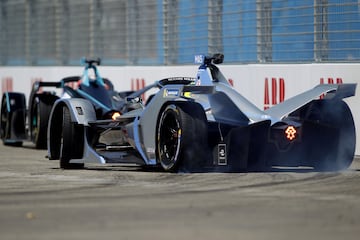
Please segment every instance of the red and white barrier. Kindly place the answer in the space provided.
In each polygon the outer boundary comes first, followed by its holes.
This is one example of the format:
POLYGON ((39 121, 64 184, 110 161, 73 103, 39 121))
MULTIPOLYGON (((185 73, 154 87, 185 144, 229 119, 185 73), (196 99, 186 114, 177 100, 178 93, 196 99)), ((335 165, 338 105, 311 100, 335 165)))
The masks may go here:
MULTIPOLYGON (((279 103, 295 95, 310 89, 319 84, 319 80, 325 83, 360 83, 360 63, 356 64, 272 64, 228 65, 224 64, 219 66, 224 75, 234 87, 238 91, 253 103, 261 109, 266 108, 279 103)), ((114 88, 118 91, 134 90, 142 88, 147 83, 152 83, 157 80, 169 77, 175 77, 179 76, 192 77, 196 77, 197 65, 187 65, 185 66, 124 66, 120 67, 100 66, 99 70, 102 76, 111 80, 114 85, 114 88)), ((0 67, 0 77, 2 80, 2 91, 11 90, 24 93, 28 97, 31 90, 31 79, 35 78, 40 78, 44 81, 58 81, 64 77, 78 75, 82 73, 83 69, 80 65, 79 67, 0 67)), ((352 110, 357 129, 360 129, 360 111, 358 111, 360 104, 360 93, 357 96, 345 99, 352 110)), ((355 152, 360 156, 360 143, 355 152)), ((360 131, 358 131, 358 136, 360 140, 360 131)))

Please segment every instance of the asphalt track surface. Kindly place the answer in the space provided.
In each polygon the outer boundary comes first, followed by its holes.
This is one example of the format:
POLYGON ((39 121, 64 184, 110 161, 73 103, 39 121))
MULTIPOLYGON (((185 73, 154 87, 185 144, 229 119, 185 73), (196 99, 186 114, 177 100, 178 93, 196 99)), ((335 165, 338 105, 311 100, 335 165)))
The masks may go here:
POLYGON ((108 166, 92 165, 83 170, 60 170, 57 161, 50 161, 45 158, 46 150, 35 150, 30 144, 20 148, 0 145, 0 240, 21 239, 144 239, 286 239, 359 239, 360 233, 360 159, 356 159, 349 170, 341 172, 330 172, 320 173, 307 169, 280 169, 276 171, 264 173, 214 173, 174 174, 131 167, 108 166))

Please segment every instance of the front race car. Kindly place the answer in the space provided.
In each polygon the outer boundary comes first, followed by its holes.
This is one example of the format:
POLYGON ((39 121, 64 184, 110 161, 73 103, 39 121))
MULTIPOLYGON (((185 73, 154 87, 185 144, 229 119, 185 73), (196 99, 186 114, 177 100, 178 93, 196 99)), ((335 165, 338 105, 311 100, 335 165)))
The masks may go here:
POLYGON ((167 171, 199 172, 206 171, 234 172, 243 171, 259 171, 271 169, 275 167, 309 167, 315 170, 330 170, 335 171, 345 169, 353 162, 356 138, 354 121, 350 109, 343 99, 355 95, 356 84, 326 85, 319 85, 266 110, 261 110, 234 89, 228 82, 216 65, 223 62, 223 54, 218 54, 208 57, 200 56, 196 58, 200 65, 195 78, 169 78, 158 81, 126 97, 126 104, 137 103, 139 107, 124 112, 114 119, 97 119, 93 105, 84 99, 66 99, 56 103, 48 133, 49 159, 60 159, 60 167, 65 168, 83 167, 84 163, 130 163, 147 166, 160 166, 167 171), (155 88, 157 92, 151 96, 144 104, 139 97, 145 92, 155 88), (54 137, 55 129, 60 129, 57 133, 60 137, 54 137))

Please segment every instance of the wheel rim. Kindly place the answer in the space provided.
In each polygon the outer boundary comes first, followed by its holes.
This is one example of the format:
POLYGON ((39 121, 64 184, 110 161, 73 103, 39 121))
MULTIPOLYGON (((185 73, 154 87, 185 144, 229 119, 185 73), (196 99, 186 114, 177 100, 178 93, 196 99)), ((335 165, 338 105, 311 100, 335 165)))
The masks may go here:
POLYGON ((169 170, 173 168, 177 164, 180 149, 181 139, 181 129, 180 124, 174 111, 166 111, 162 117, 160 122, 159 137, 159 153, 160 161, 164 169, 169 170))

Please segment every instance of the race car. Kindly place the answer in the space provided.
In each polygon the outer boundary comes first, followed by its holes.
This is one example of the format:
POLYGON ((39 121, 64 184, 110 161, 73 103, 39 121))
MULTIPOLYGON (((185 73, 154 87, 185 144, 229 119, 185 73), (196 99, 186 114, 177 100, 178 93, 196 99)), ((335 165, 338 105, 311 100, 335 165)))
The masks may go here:
POLYGON ((137 99, 145 92, 155 88, 157 92, 145 103, 137 101, 142 106, 128 111, 113 119, 99 120, 96 116, 96 110, 90 100, 75 98, 57 100, 51 112, 48 130, 48 156, 50 160, 60 159, 60 167, 65 169, 82 168, 88 163, 122 163, 146 166, 156 166, 171 172, 198 172, 209 171, 232 172, 268 170, 276 166, 297 167, 302 166, 311 167, 316 170, 330 170, 335 171, 348 168, 353 160, 355 149, 355 127, 351 111, 343 99, 355 95, 356 84, 343 84, 319 85, 314 88, 289 99, 264 111, 259 109, 231 86, 216 65, 222 64, 224 57, 221 53, 210 56, 196 56, 195 61, 200 64, 195 78, 183 77, 176 77, 160 80, 138 92, 129 95, 126 101, 137 99))
POLYGON ((101 77, 97 69, 100 64, 100 59, 82 59, 85 68, 82 76, 75 76, 67 77, 58 82, 47 82, 37 81, 33 83, 32 90, 29 97, 28 108, 26 106, 26 99, 25 94, 16 92, 5 92, 2 97, 1 110, 1 139, 5 145, 21 146, 24 141, 32 141, 38 149, 47 149, 47 128, 51 110, 56 100, 63 98, 81 98, 86 99, 94 105, 96 113, 98 119, 104 119, 111 118, 112 115, 125 110, 124 97, 133 92, 116 92, 110 80, 101 77), (59 94, 55 91, 48 91, 43 89, 48 87, 57 88, 61 88, 63 93, 59 94), (78 89, 70 85, 79 85, 78 89))

